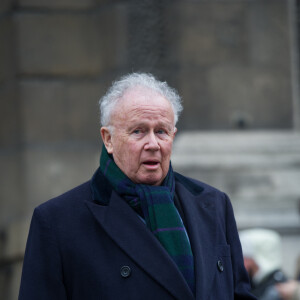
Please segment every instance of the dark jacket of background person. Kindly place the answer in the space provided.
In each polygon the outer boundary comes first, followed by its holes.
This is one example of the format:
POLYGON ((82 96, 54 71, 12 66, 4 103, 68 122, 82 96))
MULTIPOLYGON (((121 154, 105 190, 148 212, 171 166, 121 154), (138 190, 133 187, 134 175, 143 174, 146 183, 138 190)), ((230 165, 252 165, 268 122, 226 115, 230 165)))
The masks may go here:
POLYGON ((101 173, 97 172, 92 181, 97 180, 97 193, 92 192, 90 181, 64 194, 41 205, 34 210, 25 256, 19 300, 62 300, 71 299, 76 300, 89 299, 113 300, 120 299, 136 300, 170 299, 187 300, 192 299, 205 300, 256 299, 249 293, 248 276, 243 264, 243 259, 237 230, 232 208, 228 197, 223 193, 203 183, 176 174, 176 194, 180 201, 181 209, 191 243, 195 262, 196 298, 192 293, 183 277, 169 255, 135 212, 111 187, 101 173))
POLYGON ((252 283, 252 292, 258 299, 263 300, 280 300, 282 299, 279 294, 276 288, 275 288, 278 283, 282 283, 287 281, 287 278, 284 273, 280 270, 275 270, 268 275, 258 284, 256 284, 252 283))

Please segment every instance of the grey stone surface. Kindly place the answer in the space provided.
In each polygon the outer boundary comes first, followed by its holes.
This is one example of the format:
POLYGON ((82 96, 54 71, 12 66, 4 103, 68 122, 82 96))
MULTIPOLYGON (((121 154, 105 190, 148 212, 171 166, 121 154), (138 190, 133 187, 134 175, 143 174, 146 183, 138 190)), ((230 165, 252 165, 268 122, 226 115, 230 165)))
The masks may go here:
MULTIPOLYGON (((115 48, 118 43, 116 40, 119 36, 116 32, 115 14, 121 13, 121 10, 114 10, 112 6, 110 9, 103 10, 96 10, 91 12, 75 14, 63 13, 44 14, 40 13, 20 13, 15 16, 15 21, 18 34, 17 40, 18 42, 19 72, 24 75, 62 76, 62 75, 75 76, 97 76, 102 74, 115 67, 116 62, 120 62, 120 56, 115 48)), ((124 24, 117 24, 121 26, 124 24)))
POLYGON ((176 2, 168 13, 168 17, 176 20, 176 44, 172 52, 173 63, 179 62, 178 75, 178 88, 184 99, 185 109, 180 123, 181 127, 188 130, 197 129, 232 129, 242 127, 253 129, 260 128, 267 129, 271 128, 278 129, 292 128, 293 122, 291 79, 290 63, 291 65, 289 22, 287 8, 288 2, 283 0, 267 1, 204 1, 176 2))
POLYGON ((27 149, 25 152, 24 167, 26 171, 25 185, 26 203, 26 211, 31 214, 34 207, 43 202, 48 200, 53 197, 57 196, 78 185, 89 180, 99 165, 100 151, 101 153, 100 142, 99 146, 91 145, 91 146, 72 143, 54 147, 35 148, 27 149))
POLYGON ((1 107, 0 112, 0 147, 7 148, 18 145, 21 137, 19 108, 17 94, 16 90, 16 86, 14 82, 9 83, 0 85, 0 103, 1 107))
POLYGON ((1 167, 0 176, 1 187, 0 192, 0 232, 2 227, 12 222, 22 215, 25 211, 26 196, 24 192, 23 185, 23 179, 24 179, 22 171, 22 154, 17 150, 9 148, 5 150, 0 151, 0 163, 1 167))
POLYGON ((97 5, 101 4, 106 3, 109 1, 107 0, 55 0, 51 1, 43 0, 19 0, 18 5, 22 8, 27 8, 25 7, 33 8, 54 9, 82 9, 93 8, 97 7, 97 5))
POLYGON ((300 134, 286 131, 274 132, 246 132, 215 132, 211 133, 205 132, 183 133, 176 138, 172 159, 174 168, 187 175, 201 180, 222 190, 230 196, 235 210, 238 226, 243 228, 256 226, 276 228, 280 230, 291 231, 298 230, 300 223, 298 208, 300 196, 300 134))
POLYGON ((246 45, 245 26, 244 22, 246 13, 246 4, 238 1, 223 2, 218 1, 193 1, 185 2, 177 1, 172 9, 172 13, 175 13, 177 17, 175 26, 180 28, 177 36, 178 58, 183 65, 196 66, 194 65, 208 66, 230 59, 245 59, 246 53, 242 51, 246 45))
POLYGON ((29 230, 30 223, 31 217, 24 217, 18 219, 6 226, 2 227, 2 238, 0 241, 0 245, 1 251, 0 256, 0 260, 5 262, 6 260, 8 266, 10 261, 12 262, 16 258, 17 260, 23 257, 29 230))
POLYGON ((95 80, 78 81, 52 80, 25 80, 20 83, 20 97, 22 101, 23 133, 26 144, 37 143, 48 143, 74 141, 87 142, 97 142, 100 138, 100 128, 98 102, 104 91, 105 87, 103 82, 95 80))
POLYGON ((14 300, 18 299, 19 290, 21 274, 22 270, 22 263, 23 262, 19 261, 14 264, 9 265, 4 268, 1 268, 0 273, 0 283, 1 299, 6 300, 14 300))
POLYGON ((179 89, 183 97, 184 103, 184 109, 182 117, 179 124, 182 129, 194 129, 198 128, 205 129, 236 129, 240 128, 253 129, 277 129, 292 128, 293 124, 293 105, 291 96, 290 81, 289 74, 281 73, 274 73, 272 68, 258 68, 250 67, 246 68, 240 65, 228 64, 220 64, 205 71, 201 70, 181 69, 179 76, 180 85, 179 89))
POLYGON ((176 1, 168 13, 170 17, 177 16, 175 26, 180 28, 177 38, 178 57, 184 65, 195 65, 208 66, 226 61, 238 61, 241 63, 270 64, 280 67, 286 68, 286 60, 289 60, 290 51, 286 46, 289 42, 287 1, 283 0, 276 0, 272 1, 264 0, 257 0, 253 1, 187 1, 189 2, 176 1))
POLYGON ((4 84, 10 81, 14 77, 15 71, 15 65, 14 46, 13 42, 14 36, 13 24, 9 16, 4 16, 6 17, 0 18, 0 39, 1 43, 0 52, 0 85, 4 84))
POLYGON ((1 1, 0 2, 0 14, 4 14, 11 10, 13 2, 13 0, 3 0, 1 1))
POLYGON ((295 278, 297 270, 297 265, 296 263, 300 257, 299 248, 300 250, 300 242, 299 235, 284 235, 286 236, 282 236, 282 253, 283 269, 290 277, 291 278, 295 278))
POLYGON ((241 66, 226 64, 211 68, 207 74, 208 80, 209 97, 211 101, 211 128, 214 128, 218 124, 223 124, 221 128, 238 128, 238 123, 243 120, 245 128, 252 129, 263 128, 267 129, 271 128, 276 129, 292 128, 293 124, 292 111, 291 82, 288 67, 285 71, 279 72, 274 70, 274 66, 262 67, 249 66, 248 68, 241 66))

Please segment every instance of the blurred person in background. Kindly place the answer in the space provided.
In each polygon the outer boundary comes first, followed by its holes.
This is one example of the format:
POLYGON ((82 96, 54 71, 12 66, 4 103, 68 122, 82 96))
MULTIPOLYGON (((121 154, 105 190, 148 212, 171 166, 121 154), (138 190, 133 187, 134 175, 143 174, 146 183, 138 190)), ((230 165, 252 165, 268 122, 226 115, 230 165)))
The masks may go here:
POLYGON ((277 290, 280 296, 283 300, 300 300, 300 282, 296 280, 289 280, 288 282, 282 283, 276 285, 277 290))
POLYGON ((286 282, 287 278, 281 269, 282 267, 281 238, 277 232, 265 229, 251 229, 240 231, 240 239, 242 246, 245 267, 248 272, 251 282, 252 292, 259 300, 284 300, 275 286, 279 283, 286 282))
POLYGON ((276 285, 276 287, 279 293, 283 300, 300 300, 300 255, 297 260, 296 267, 296 271, 295 278, 294 280, 290 280, 284 283, 280 283, 276 285))

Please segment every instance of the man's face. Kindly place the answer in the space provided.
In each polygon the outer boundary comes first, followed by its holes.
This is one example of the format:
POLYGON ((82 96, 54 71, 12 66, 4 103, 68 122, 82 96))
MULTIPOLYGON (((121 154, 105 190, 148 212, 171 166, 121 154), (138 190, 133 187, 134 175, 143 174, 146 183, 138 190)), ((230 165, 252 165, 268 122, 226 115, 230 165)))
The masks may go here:
POLYGON ((174 127, 174 114, 171 104, 161 95, 146 88, 140 87, 126 91, 111 116, 111 123, 113 130, 112 135, 105 126, 101 128, 101 134, 108 153, 112 154, 115 162, 120 169, 135 183, 154 185, 160 185, 167 174, 168 173, 173 141, 176 131, 174 127))

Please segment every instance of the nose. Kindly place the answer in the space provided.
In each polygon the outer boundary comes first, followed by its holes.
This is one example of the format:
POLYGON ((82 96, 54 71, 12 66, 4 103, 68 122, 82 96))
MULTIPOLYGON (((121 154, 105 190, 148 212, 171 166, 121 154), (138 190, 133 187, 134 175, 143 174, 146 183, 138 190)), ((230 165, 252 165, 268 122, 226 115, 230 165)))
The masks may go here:
POLYGON ((157 138, 154 132, 150 132, 146 137, 147 141, 146 139, 146 142, 144 146, 144 149, 147 150, 156 151, 160 149, 160 146, 157 140, 157 138))

